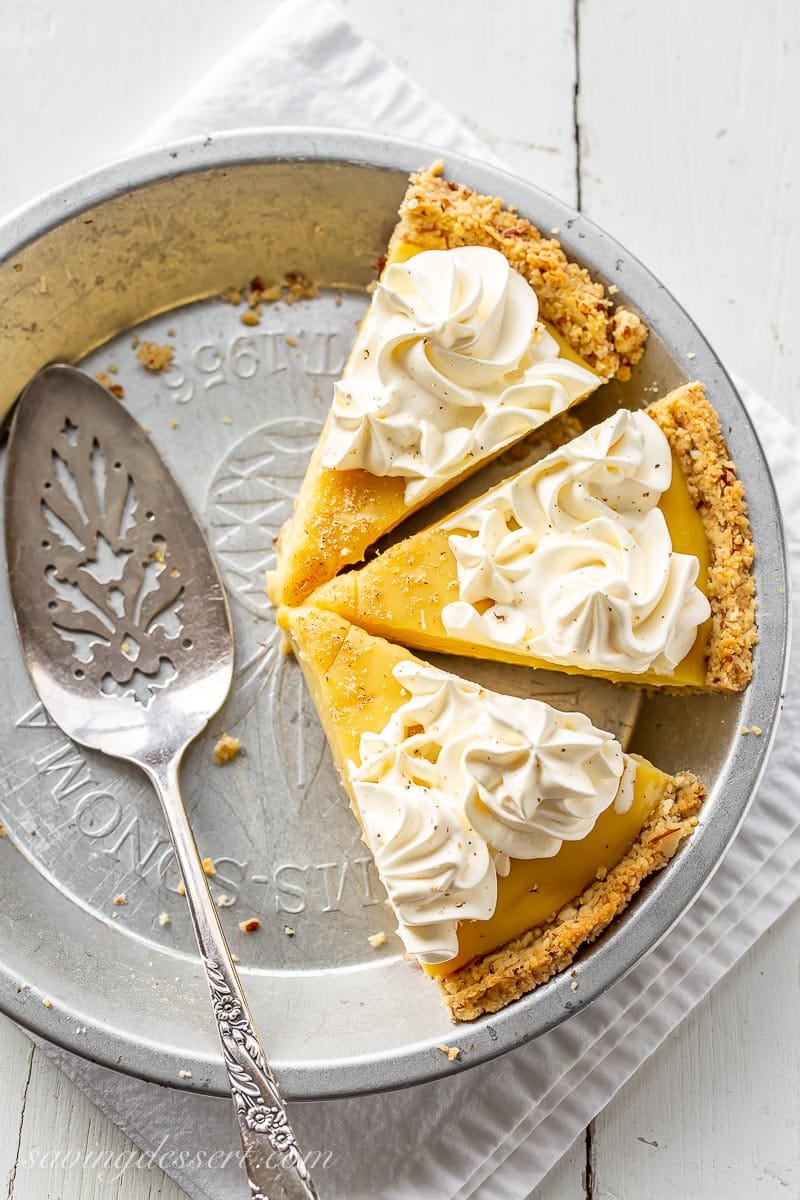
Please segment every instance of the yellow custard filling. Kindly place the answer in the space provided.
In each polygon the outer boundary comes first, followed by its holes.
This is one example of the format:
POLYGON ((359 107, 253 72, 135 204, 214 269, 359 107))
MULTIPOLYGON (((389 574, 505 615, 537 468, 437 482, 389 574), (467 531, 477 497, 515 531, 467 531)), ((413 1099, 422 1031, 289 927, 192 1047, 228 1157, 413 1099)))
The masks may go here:
MULTIPOLYGON (((459 599, 457 567, 448 538, 459 529, 437 525, 395 545, 365 567, 336 578, 313 594, 312 603, 339 614, 373 634, 406 643, 430 652, 457 653, 546 669, 556 668, 569 674, 591 675, 617 682, 703 687, 706 679, 706 651, 711 629, 710 619, 701 626, 691 650, 668 678, 653 672, 629 675, 599 670, 588 670, 550 662, 494 643, 487 638, 463 642, 447 632, 440 615, 446 605, 459 599)), ((660 502, 675 551, 695 555, 699 563, 697 586, 707 595, 710 552, 702 521, 694 506, 677 463, 673 462, 672 482, 660 502)))
MULTIPOLYGON (((398 663, 414 659, 407 651, 371 636, 333 614, 311 607, 278 610, 278 624, 289 633, 355 814, 360 817, 349 778, 348 762, 359 762, 359 743, 363 733, 380 731, 409 696, 391 672, 398 663)), ((445 975, 476 956, 503 945, 508 940, 552 917, 594 879, 599 868, 612 869, 631 847, 662 794, 670 778, 643 759, 638 758, 633 801, 628 813, 617 814, 612 807, 600 815, 591 833, 579 842, 565 843, 554 858, 528 861, 513 860, 509 876, 500 879, 496 910, 491 920, 463 922, 459 928, 459 956, 444 964, 425 968, 430 975, 445 975)))
POLYGON ((552 919, 560 909, 581 893, 596 878, 598 870, 611 870, 630 849, 667 786, 670 778, 645 760, 638 759, 633 802, 627 813, 618 814, 612 806, 600 815, 591 833, 578 842, 564 842, 560 851, 553 858, 530 860, 512 859, 509 875, 498 879, 497 905, 493 916, 487 921, 464 921, 458 927, 459 954, 454 958, 440 965, 424 965, 424 970, 431 976, 445 976, 472 959, 498 948, 513 938, 552 919))

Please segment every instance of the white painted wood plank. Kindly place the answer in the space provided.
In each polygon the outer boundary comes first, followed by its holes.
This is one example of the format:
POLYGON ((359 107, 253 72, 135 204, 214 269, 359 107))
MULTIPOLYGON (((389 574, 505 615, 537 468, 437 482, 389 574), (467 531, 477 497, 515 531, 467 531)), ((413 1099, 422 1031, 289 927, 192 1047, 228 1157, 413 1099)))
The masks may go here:
POLYGON ((408 0, 388 6, 369 0, 338 0, 341 7, 356 28, 487 143, 515 172, 574 205, 576 200, 576 165, 573 110, 575 55, 572 0, 505 0, 497 6, 478 0, 408 0))
POLYGON ((795 0, 709 0, 643 4, 636 0, 580 0, 580 107, 583 209, 643 260, 685 305, 727 364, 739 372, 792 419, 800 422, 800 351, 796 334, 800 318, 800 221, 800 139, 796 136, 800 103, 800 7, 795 0))
POLYGON ((660 1048, 596 1120, 594 1142, 594 1200, 742 1200, 790 1200, 800 1193, 800 904, 774 926, 660 1048))
POLYGON ((5 1018, 0 1018, 0 1095, 3 1101, 3 1118, 0 1122, 0 1194, 11 1194, 20 1147, 22 1119, 32 1068, 33 1044, 5 1018))
POLYGON ((180 1200, 186 1194, 153 1163, 137 1168, 138 1151, 124 1134, 97 1109, 45 1055, 35 1052, 27 1094, 15 1178, 8 1200, 113 1200, 180 1200))
POLYGON ((124 153, 141 132, 267 16, 278 0, 225 0, 224 6, 204 0, 138 0, 136 4, 110 3, 105 0, 28 0, 22 5, 7 0, 0 4, 0 77, 6 117, 0 124, 0 214, 89 167, 124 153))

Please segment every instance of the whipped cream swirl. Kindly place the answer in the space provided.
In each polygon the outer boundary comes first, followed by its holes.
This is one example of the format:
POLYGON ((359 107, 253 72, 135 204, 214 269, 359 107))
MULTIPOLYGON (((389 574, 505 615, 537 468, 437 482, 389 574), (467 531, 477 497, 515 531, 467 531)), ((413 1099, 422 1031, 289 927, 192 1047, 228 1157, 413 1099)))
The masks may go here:
POLYGON ((621 813, 632 803, 635 768, 612 735, 596 729, 584 715, 562 713, 539 701, 501 695, 421 663, 403 662, 393 672, 410 696, 379 734, 364 734, 360 744, 360 765, 350 764, 350 775, 369 845, 388 895, 399 917, 399 932, 407 949, 428 964, 446 962, 458 953, 457 923, 466 919, 489 920, 496 907, 497 877, 509 871, 509 857, 528 859, 555 856, 564 841, 580 840, 590 832, 600 814, 613 803, 621 813))
POLYGON ((711 615, 708 600, 696 585, 700 564, 695 556, 675 552, 659 501, 671 483, 672 457, 667 439, 656 423, 643 412, 619 411, 455 516, 447 527, 467 532, 451 534, 449 543, 458 563, 459 600, 445 606, 441 616, 447 631, 516 649, 561 664, 637 675, 652 670, 669 676, 693 646, 699 626, 711 615))
POLYGON ((530 432, 597 386, 600 378, 581 366, 559 356, 559 346, 539 322, 537 294, 499 251, 482 247, 424 251, 385 270, 364 320, 343 377, 335 386, 330 425, 323 448, 322 463, 327 469, 365 469, 375 475, 406 478, 405 503, 415 503, 480 460, 530 432))

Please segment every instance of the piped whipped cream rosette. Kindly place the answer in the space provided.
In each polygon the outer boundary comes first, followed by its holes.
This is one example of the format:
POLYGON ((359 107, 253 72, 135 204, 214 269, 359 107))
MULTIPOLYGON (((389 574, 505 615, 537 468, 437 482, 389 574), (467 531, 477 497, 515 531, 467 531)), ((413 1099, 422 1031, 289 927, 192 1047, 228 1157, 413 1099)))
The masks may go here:
POLYGON ((448 632, 468 633, 478 639, 517 648, 559 664, 637 674, 653 669, 668 676, 692 648, 699 626, 711 615, 708 599, 696 585, 700 566, 695 556, 675 552, 660 502, 672 479, 672 457, 667 439, 656 423, 643 412, 619 411, 453 518, 449 543, 457 562, 459 599, 443 607, 442 620, 448 632))
POLYGON ((399 476, 406 479, 405 500, 411 505, 469 469, 472 460, 521 437, 564 410, 598 383, 595 374, 560 355, 558 344, 539 321, 537 294, 499 251, 475 246, 449 250, 425 250, 406 262, 391 264, 385 271, 358 336, 345 378, 336 383, 329 430, 323 448, 322 465, 337 470, 364 469, 377 476, 399 476))
POLYGON ((631 806, 635 766, 612 735, 598 729, 582 714, 563 713, 538 700, 501 695, 437 669, 412 661, 398 664, 392 672, 410 695, 380 733, 361 736, 359 764, 349 764, 350 780, 356 796, 366 838, 399 921, 399 932, 407 949, 427 964, 445 963, 457 953, 459 920, 488 920, 495 911, 498 875, 507 874, 510 858, 531 859, 556 856, 564 841, 579 841, 590 833, 599 815, 613 804, 620 813, 631 806))

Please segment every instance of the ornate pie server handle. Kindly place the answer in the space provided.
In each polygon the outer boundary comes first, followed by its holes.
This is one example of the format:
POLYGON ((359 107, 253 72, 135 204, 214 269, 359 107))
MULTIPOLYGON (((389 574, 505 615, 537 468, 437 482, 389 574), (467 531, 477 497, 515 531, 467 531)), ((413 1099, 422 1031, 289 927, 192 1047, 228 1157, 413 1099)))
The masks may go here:
POLYGON ((208 886, 180 790, 178 776, 179 762, 175 758, 163 764, 143 764, 158 791, 173 843, 207 977, 240 1132, 252 1200, 318 1200, 318 1196, 293 1131, 276 1082, 268 1064, 250 1012, 208 886))

